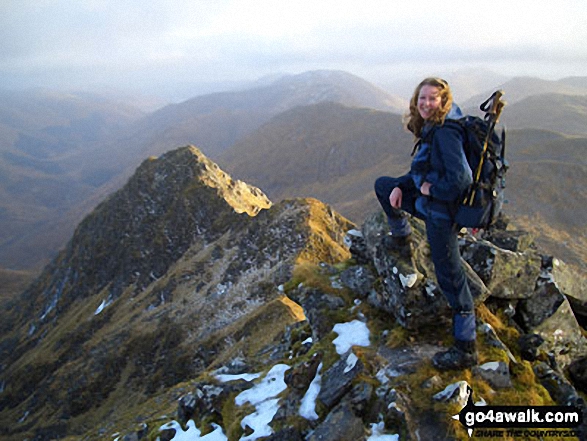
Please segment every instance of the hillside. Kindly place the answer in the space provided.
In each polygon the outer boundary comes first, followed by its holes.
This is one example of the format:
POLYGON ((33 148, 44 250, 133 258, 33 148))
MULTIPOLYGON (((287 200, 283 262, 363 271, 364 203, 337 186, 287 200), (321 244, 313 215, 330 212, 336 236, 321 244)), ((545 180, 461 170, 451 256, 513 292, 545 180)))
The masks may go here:
MULTIPOLYGON (((102 202, 79 226, 67 246, 21 297, 1 312, 0 435, 6 441, 29 439, 99 440, 106 439, 199 439, 202 432, 226 441, 246 440, 375 441, 381 435, 444 441, 464 438, 466 431, 450 417, 462 409, 468 395, 454 392, 471 386, 474 399, 492 405, 547 405, 578 404, 585 385, 571 373, 582 371, 587 345, 576 318, 587 318, 583 287, 587 280, 564 265, 543 259, 525 232, 501 230, 484 239, 464 235, 462 247, 479 317, 480 366, 462 371, 438 372, 430 365, 430 357, 451 342, 447 306, 437 288, 421 222, 414 222, 414 258, 403 261, 381 240, 387 228, 381 212, 372 214, 359 228, 316 199, 290 199, 273 205, 259 189, 229 176, 193 146, 187 146, 144 161, 125 186, 102 202), (504 304, 516 311, 507 313, 504 304)), ((583 437, 585 426, 575 428, 583 437)))
POLYGON ((122 187, 140 162, 150 155, 160 155, 171 148, 188 144, 198 145, 212 158, 244 136, 252 132, 272 117, 293 107, 327 101, 343 102, 349 105, 390 110, 404 105, 400 101, 362 79, 348 73, 335 71, 317 71, 275 79, 268 84, 241 91, 210 94, 169 106, 145 115, 112 99, 73 95, 65 96, 47 92, 37 99, 27 95, 3 95, 3 108, 0 112, 0 135, 2 154, 0 193, 0 266, 15 269, 38 269, 64 245, 79 221, 107 195, 122 187))
POLYGON ((69 94, 38 90, 20 92, 0 92, 0 198, 0 266, 16 269, 37 269, 67 240, 80 217, 71 218, 69 229, 45 230, 47 222, 63 220, 69 210, 87 200, 98 187, 113 176, 108 171, 95 166, 92 170, 83 169, 95 145, 100 145, 123 128, 144 115, 140 110, 114 99, 108 100, 98 96, 83 94, 69 94))
MULTIPOLYGON (((339 181, 344 180, 352 181, 352 176, 380 163, 382 159, 391 157, 405 165, 405 151, 410 149, 411 136, 403 130, 400 115, 369 109, 354 108, 335 103, 324 103, 311 106, 299 107, 279 115, 251 135, 238 142, 219 159, 220 163, 232 174, 261 187, 273 199, 277 200, 285 197, 298 196, 305 190, 306 195, 333 202, 331 198, 324 198, 324 191, 330 191, 332 195, 340 194, 339 181)), ((358 195, 355 189, 345 197, 358 195)))
MULTIPOLYGON (((342 71, 310 71, 302 74, 282 77, 271 83, 260 87, 239 91, 218 93, 197 97, 178 104, 170 105, 153 113, 139 123, 135 131, 138 137, 137 143, 147 145, 151 144, 150 148, 156 148, 154 137, 164 142, 164 149, 169 145, 182 145, 189 142, 199 146, 209 156, 214 159, 224 150, 259 127, 271 118, 292 108, 324 102, 336 102, 355 107, 366 107, 380 110, 395 111, 405 107, 405 103, 361 78, 342 71)), ((149 150, 148 154, 156 154, 161 152, 149 150)))
POLYGON ((508 173, 507 209, 526 230, 534 232, 545 248, 569 262, 584 268, 587 261, 587 238, 584 227, 587 216, 587 194, 582 183, 587 182, 587 138, 581 137, 563 136, 552 132, 548 133, 535 131, 538 136, 533 140, 532 132, 525 130, 511 130, 509 136, 511 169, 508 173))
MULTIPOLYGON (((232 174, 264 189, 273 200, 288 197, 310 196, 325 201, 354 222, 361 223, 365 215, 379 208, 373 192, 373 182, 379 176, 406 173, 409 167, 412 138, 403 130, 400 115, 350 108, 333 104, 296 109, 280 115, 240 142, 220 158, 219 162, 232 174)), ((507 156, 511 167, 508 175, 506 212, 523 221, 524 226, 535 233, 540 244, 566 261, 584 267, 587 236, 582 226, 586 218, 587 194, 576 187, 578 183, 587 182, 585 171, 585 138, 572 137, 545 130, 526 129, 508 131, 507 156)), ((521 102, 512 107, 514 116, 524 114, 528 106, 521 102)), ((569 107, 562 118, 580 117, 581 113, 569 107)))
POLYGON ((506 98, 508 103, 512 105, 526 98, 537 95, 554 94, 559 94, 573 96, 583 96, 587 95, 587 77, 571 77, 558 80, 548 80, 532 77, 515 77, 493 87, 460 103, 466 108, 470 108, 475 107, 486 99, 494 90, 501 89, 507 92, 506 98))
MULTIPOLYGON (((315 262, 339 260, 349 253, 332 239, 342 236, 351 224, 317 201, 305 200, 285 202, 273 207, 261 191, 229 177, 193 147, 187 147, 144 162, 126 185, 97 207, 78 227, 68 245, 23 295, 3 311, 0 349, 4 367, 1 373, 4 393, 0 396, 0 415, 4 432, 25 413, 31 417, 16 432, 44 426, 48 434, 64 425, 78 434, 91 419, 112 410, 111 391, 116 400, 143 397, 188 378, 212 362, 205 345, 213 345, 229 352, 235 348, 223 340, 216 341, 215 333, 261 307, 273 308, 287 322, 295 319, 286 303, 281 308, 280 293, 273 287, 288 280, 295 261, 315 262), (158 345, 160 353, 156 357, 152 345, 158 345)), ((242 318, 243 326, 251 319, 242 318)))
POLYGON ((587 136, 587 96, 556 94, 542 94, 528 97, 508 106, 502 121, 508 128, 516 129, 529 128, 548 130, 569 135, 587 136))

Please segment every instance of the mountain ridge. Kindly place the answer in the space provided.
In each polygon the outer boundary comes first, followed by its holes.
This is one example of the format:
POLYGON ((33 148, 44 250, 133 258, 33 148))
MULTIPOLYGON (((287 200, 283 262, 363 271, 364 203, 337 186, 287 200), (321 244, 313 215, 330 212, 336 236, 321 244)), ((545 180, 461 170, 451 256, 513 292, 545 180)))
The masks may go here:
POLYGON ((275 440, 365 440, 377 429, 411 436, 425 432, 431 441, 459 439, 464 430, 449 418, 465 404, 460 400, 440 402, 461 377, 492 404, 549 405, 578 402, 580 396, 561 370, 580 364, 587 347, 576 317, 587 318, 586 280, 560 262, 539 253, 526 232, 499 228, 484 237, 461 236, 466 271, 475 297, 480 321, 480 370, 458 373, 440 373, 431 368, 429 357, 450 341, 447 307, 435 281, 422 221, 412 220, 414 239, 413 259, 403 260, 382 240, 389 228, 380 210, 367 218, 361 229, 317 199, 287 199, 272 205, 258 188, 238 183, 192 145, 144 161, 123 188, 114 193, 82 221, 64 251, 49 265, 25 294, 2 311, 0 349, 0 435, 7 441, 22 439, 103 439, 107 436, 170 439, 192 427, 222 429, 231 441, 250 435, 260 429, 246 418, 255 406, 244 405, 235 397, 252 389, 251 380, 222 379, 222 374, 262 373, 271 385, 279 382, 268 373, 277 368, 285 374, 278 407, 268 420, 275 440), (313 416, 299 414, 304 392, 319 373, 322 380, 313 416), (334 335, 351 326, 366 337, 359 343, 342 344, 334 335), (506 369, 498 375, 512 383, 504 386, 482 369, 485 363, 506 369), (544 339, 522 350, 522 339, 529 335, 544 339), (506 316, 504 303, 516 311, 506 316), (179 423, 169 421, 176 412, 179 423))
MULTIPOLYGON (((232 332, 242 332, 241 327, 254 327, 246 316, 261 307, 285 322, 296 322, 295 309, 274 286, 287 281, 296 262, 336 261, 349 255, 337 241, 352 224, 317 200, 290 200, 273 206, 260 190, 232 179, 194 147, 184 147, 145 161, 124 187, 109 197, 81 222, 67 246, 23 294, 4 305, 0 353, 5 364, 1 371, 0 416, 4 432, 24 414, 32 416, 17 432, 36 426, 40 415, 50 422, 40 424, 48 434, 71 422, 78 432, 88 422, 84 417, 94 407, 108 402, 111 394, 122 400, 117 384, 125 385, 120 390, 137 398, 178 382, 206 366, 222 352, 228 353, 243 346, 230 344, 232 337, 216 340, 214 335, 234 322, 243 322, 232 332), (152 351, 167 359, 152 359, 152 351), (194 349, 192 343, 202 347, 194 349)), ((276 331, 263 331, 270 342, 276 331)))
MULTIPOLYGON (((359 77, 343 72, 318 71, 282 78, 275 82, 252 89, 206 95, 162 108, 131 124, 124 124, 124 129, 111 137, 86 144, 72 146, 83 150, 83 154, 67 154, 59 161, 44 161, 27 156, 27 168, 2 169, 3 175, 11 178, 0 190, 0 197, 7 189, 13 192, 1 200, 0 221, 4 221, 5 241, 0 241, 0 265, 16 269, 38 269, 64 245, 79 221, 106 196, 122 186, 145 157, 162 154, 171 148, 187 144, 197 145, 211 158, 245 134, 250 132, 276 114, 293 106, 326 100, 343 100, 355 105, 389 108, 394 98, 359 77), (44 169, 42 174, 30 172, 30 166, 44 169), (13 194, 16 188, 21 196, 13 194)), ((32 143, 38 151, 51 151, 58 147, 40 140, 32 143)), ((49 122, 57 127, 52 139, 58 140, 67 130, 53 121, 49 122)), ((7 152, 13 161, 22 161, 23 156, 14 149, 7 152)), ((15 133, 0 132, 0 138, 5 135, 8 145, 15 142, 15 133)), ((46 123, 39 126, 42 132, 48 130, 46 123)), ((67 118, 60 118, 60 124, 69 124, 67 118)), ((44 132, 40 139, 46 139, 49 135, 44 132)), ((18 105, 26 106, 26 101, 18 105)))

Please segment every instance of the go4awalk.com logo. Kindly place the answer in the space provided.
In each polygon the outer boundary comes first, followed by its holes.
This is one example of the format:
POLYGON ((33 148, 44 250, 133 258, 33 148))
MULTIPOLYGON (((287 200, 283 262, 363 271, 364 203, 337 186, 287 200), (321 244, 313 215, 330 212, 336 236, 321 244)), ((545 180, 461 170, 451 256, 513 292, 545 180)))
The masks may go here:
POLYGON ((469 435, 494 437, 499 436, 508 436, 528 438, 533 436, 538 438, 551 436, 568 437, 577 437, 575 429, 582 424, 584 410, 576 406, 478 406, 473 403, 471 390, 469 386, 467 404, 453 419, 458 420, 466 429, 469 435))

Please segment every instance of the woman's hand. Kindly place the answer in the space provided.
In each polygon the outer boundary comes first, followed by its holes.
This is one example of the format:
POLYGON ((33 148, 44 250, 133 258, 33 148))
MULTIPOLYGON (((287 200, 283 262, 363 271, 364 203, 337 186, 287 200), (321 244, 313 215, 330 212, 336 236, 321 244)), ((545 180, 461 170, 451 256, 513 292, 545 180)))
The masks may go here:
POLYGON ((430 196, 430 189, 432 185, 432 184, 428 182, 424 182, 421 187, 420 190, 421 194, 425 195, 426 196, 430 196))
POLYGON ((397 208, 401 208, 402 198, 402 192, 401 188, 397 187, 395 187, 392 191, 389 197, 389 200, 392 207, 397 208))

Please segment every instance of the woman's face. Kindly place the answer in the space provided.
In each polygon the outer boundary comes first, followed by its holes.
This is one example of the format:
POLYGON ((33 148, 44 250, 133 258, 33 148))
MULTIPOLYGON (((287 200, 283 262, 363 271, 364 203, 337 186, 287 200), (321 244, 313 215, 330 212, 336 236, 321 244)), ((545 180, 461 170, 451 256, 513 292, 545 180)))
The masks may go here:
POLYGON ((428 85, 424 85, 420 90, 418 97, 418 102, 417 107, 420 114, 423 119, 426 120, 431 117, 438 108, 441 107, 441 103, 440 88, 434 86, 428 85))

